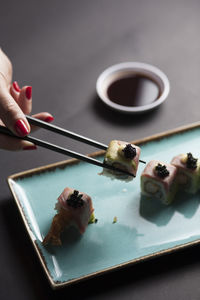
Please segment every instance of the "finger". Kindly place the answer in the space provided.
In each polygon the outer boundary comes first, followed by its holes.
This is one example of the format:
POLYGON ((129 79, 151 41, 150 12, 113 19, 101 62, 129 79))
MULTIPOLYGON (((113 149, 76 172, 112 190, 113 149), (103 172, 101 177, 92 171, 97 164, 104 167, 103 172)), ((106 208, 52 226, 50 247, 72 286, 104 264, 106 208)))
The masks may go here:
POLYGON ((32 150, 37 149, 36 145, 33 144, 33 143, 23 140, 18 140, 20 139, 10 137, 3 134, 0 134, 0 148, 6 150, 14 151, 27 150, 32 150))
MULTIPOLYGON (((42 113, 38 113, 31 116, 33 117, 46 122, 49 123, 53 121, 54 119, 54 118, 50 113, 46 112, 40 112, 42 113)), ((31 130, 32 132, 38 130, 40 127, 33 125, 31 125, 31 130)))
POLYGON ((18 82, 13 82, 13 83, 10 88, 10 92, 13 97, 17 103, 20 107, 24 114, 30 114, 32 109, 32 87, 30 86, 24 86, 21 90, 19 87, 17 83, 18 82))
POLYGON ((9 92, 4 79, 1 75, 0 77, 0 117, 4 123, 11 131, 17 135, 22 136, 23 136, 27 135, 30 131, 30 126, 24 115, 24 114, 14 99, 9 92))
POLYGON ((21 90, 19 94, 18 100, 18 104, 23 112, 28 115, 31 113, 32 109, 32 87, 30 86, 24 86, 21 90))
MULTIPOLYGON (((27 141, 21 140, 20 140, 0 134, 0 148, 3 149, 14 151, 25 150, 32 150, 37 149, 36 145, 33 144, 27 141)), ((33 117, 49 123, 53 121, 54 119, 54 118, 50 113, 46 112, 42 112, 40 113, 34 114, 33 117)), ((37 130, 39 127, 31 125, 31 130, 32 132, 37 130)), ((0 120, 0 125, 4 125, 3 124, 0 120)))
POLYGON ((11 86, 10 84, 10 93, 11 95, 18 104, 18 100, 19 96, 21 90, 17 82, 18 81, 14 81, 12 84, 11 86))

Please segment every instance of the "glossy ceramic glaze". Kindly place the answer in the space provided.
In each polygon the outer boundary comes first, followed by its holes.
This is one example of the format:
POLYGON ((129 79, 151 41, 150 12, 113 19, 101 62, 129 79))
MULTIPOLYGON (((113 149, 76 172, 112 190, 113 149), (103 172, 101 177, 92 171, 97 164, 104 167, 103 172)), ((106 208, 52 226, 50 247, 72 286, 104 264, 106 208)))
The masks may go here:
MULTIPOLYGON (((111 108, 120 112, 132 114, 133 113, 139 113, 151 110, 160 105, 165 101, 169 93, 170 89, 170 85, 169 81, 167 77, 161 70, 154 66, 145 63, 137 62, 124 62, 110 67, 103 71, 98 78, 96 84, 96 90, 99 97, 104 103, 111 108), (147 92, 145 86, 143 86, 141 92, 146 100, 141 101, 140 105, 134 106, 127 106, 123 100, 123 90, 120 91, 122 97, 120 101, 121 104, 111 101, 108 94, 108 90, 111 84, 121 79, 131 76, 144 76, 155 84, 159 90, 159 96, 153 102, 149 102, 148 93, 151 99, 151 89, 147 92), (146 91, 147 95, 145 97, 146 91)), ((134 95, 134 90, 133 86, 131 87, 132 91, 131 94, 134 95)), ((128 93, 125 89, 124 94, 128 93)))
MULTIPOLYGON (((145 165, 140 164, 136 178, 130 182, 125 182, 99 175, 101 168, 85 163, 70 164, 65 162, 56 168, 51 166, 11 176, 8 181, 32 241, 51 283, 54 288, 62 286, 101 273, 141 260, 199 242, 200 236, 200 193, 193 195, 185 194, 180 191, 177 195, 173 205, 165 206, 156 201, 150 201, 140 195, 140 175, 145 165), (63 247, 51 247, 47 249, 43 247, 42 241, 48 230, 55 212, 54 207, 57 198, 66 186, 72 187, 88 194, 92 197, 95 210, 95 216, 99 221, 95 224, 90 224, 83 236, 79 235, 75 229, 66 230, 62 237, 63 247), (113 223, 113 218, 117 216, 117 222, 113 223)), ((157 159, 169 163, 173 156, 180 153, 192 152, 196 157, 200 157, 200 127, 195 127, 187 131, 166 136, 162 136, 158 139, 149 140, 141 145, 141 159, 147 161, 157 159)))

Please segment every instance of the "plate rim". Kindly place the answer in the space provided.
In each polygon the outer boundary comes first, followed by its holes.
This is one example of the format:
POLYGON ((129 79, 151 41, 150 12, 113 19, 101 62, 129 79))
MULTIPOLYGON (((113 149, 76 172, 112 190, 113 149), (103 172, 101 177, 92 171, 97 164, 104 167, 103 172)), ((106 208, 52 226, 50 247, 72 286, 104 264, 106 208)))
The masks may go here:
MULTIPOLYGON (((34 168, 13 174, 7 177, 7 182, 18 209, 21 216, 26 229, 28 235, 37 254, 38 258, 49 281, 52 288, 55 289, 62 288, 75 283, 98 276, 99 275, 120 269, 139 262, 158 257, 165 254, 180 250, 187 247, 197 245, 195 244, 200 244, 200 239, 194 240, 190 242, 181 244, 176 246, 153 253, 134 259, 128 261, 111 267, 105 268, 99 271, 93 272, 90 274, 84 275, 78 278, 68 280, 64 282, 54 281, 46 264, 41 251, 38 245, 37 240, 32 239, 32 232, 29 225, 26 215, 14 190, 13 183, 16 180, 21 179, 35 175, 40 173, 52 171, 58 168, 63 168, 68 165, 77 164, 81 162, 76 159, 69 159, 61 161, 34 168)), ((143 145, 149 142, 161 139, 179 133, 184 132, 195 129, 200 127, 200 121, 185 125, 159 133, 139 139, 130 142, 140 145, 143 145)), ((103 149, 99 151, 93 152, 87 155, 93 157, 102 156, 105 152, 103 149)))

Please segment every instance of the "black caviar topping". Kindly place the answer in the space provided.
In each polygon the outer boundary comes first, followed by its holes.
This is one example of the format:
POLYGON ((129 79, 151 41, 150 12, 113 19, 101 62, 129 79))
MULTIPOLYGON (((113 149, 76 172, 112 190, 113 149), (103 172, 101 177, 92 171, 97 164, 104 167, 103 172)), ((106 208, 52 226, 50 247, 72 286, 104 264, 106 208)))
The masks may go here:
POLYGON ((170 174, 165 165, 161 165, 159 162, 155 168, 156 173, 159 177, 164 178, 168 176, 170 174))
POLYGON ((80 192, 76 190, 74 190, 73 194, 71 194, 69 198, 66 200, 68 205, 74 208, 79 208, 83 206, 84 204, 84 202, 82 198, 83 195, 78 193, 80 192))
POLYGON ((131 145, 132 144, 127 144, 123 150, 122 150, 124 153, 125 158, 129 159, 133 159, 136 155, 136 148, 131 145))
POLYGON ((187 168, 192 169, 196 169, 197 167, 197 160, 199 159, 194 158, 192 154, 191 153, 187 153, 187 159, 186 164, 187 168))

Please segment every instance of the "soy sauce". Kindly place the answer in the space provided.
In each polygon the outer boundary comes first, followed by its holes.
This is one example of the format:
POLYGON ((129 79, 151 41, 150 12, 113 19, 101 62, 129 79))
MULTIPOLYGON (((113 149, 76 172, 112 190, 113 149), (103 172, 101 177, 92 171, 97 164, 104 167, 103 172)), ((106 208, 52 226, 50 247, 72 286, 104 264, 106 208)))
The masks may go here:
POLYGON ((107 94, 109 99, 113 102, 120 105, 127 106, 141 106, 149 104, 153 102, 160 97, 160 91, 159 87, 156 82, 144 75, 140 74, 134 74, 118 79, 112 83, 110 85, 107 90, 107 94))

